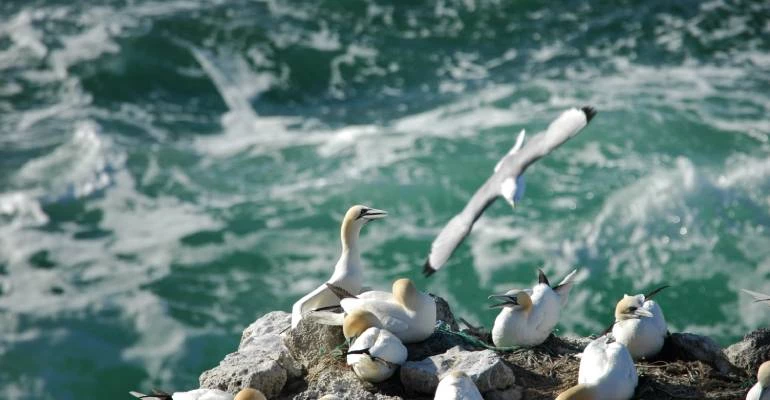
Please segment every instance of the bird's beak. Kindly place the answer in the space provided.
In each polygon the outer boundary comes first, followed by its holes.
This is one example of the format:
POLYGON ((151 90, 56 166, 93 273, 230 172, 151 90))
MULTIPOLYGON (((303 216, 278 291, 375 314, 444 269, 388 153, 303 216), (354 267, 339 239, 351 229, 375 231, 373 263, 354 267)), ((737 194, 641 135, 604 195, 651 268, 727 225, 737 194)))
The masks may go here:
POLYGON ((506 200, 513 209, 515 209, 515 201, 506 199, 506 200))
POLYGON ((503 294, 498 295, 492 295, 487 298, 490 299, 499 298, 504 300, 501 302, 496 304, 490 305, 490 308, 496 308, 503 307, 511 305, 518 305, 518 301, 516 296, 509 295, 503 294))
POLYGON ((373 209, 368 209, 361 217, 368 220, 372 220, 384 218, 389 214, 387 212, 383 210, 373 209))
POLYGON ((638 317, 653 317, 653 314, 649 311, 641 307, 634 311, 634 315, 638 317))

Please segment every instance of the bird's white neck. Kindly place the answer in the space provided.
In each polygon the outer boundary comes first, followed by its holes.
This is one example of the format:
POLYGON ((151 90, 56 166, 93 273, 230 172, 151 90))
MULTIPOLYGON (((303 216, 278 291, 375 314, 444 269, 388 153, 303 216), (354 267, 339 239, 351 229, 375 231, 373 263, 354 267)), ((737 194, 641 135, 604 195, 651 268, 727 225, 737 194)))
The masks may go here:
POLYGON ((358 241, 361 228, 362 225, 350 220, 346 220, 342 225, 341 230, 341 236, 342 250, 343 254, 346 253, 353 255, 359 253, 358 246, 358 241))

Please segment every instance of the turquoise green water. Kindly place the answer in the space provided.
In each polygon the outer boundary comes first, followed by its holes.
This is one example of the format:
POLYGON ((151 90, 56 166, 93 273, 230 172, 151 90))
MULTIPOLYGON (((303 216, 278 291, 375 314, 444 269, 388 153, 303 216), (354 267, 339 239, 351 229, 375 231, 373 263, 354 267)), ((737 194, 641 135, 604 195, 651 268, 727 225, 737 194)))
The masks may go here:
POLYGON ((708 334, 724 345, 770 322, 768 308, 739 293, 740 287, 770 293, 770 22, 770 2, 663 2, 628 3, 461 1, 98 1, 14 0, 0 3, 0 399, 124 398, 129 389, 196 387, 198 375, 236 347, 242 329, 267 310, 284 309, 328 277, 339 252, 338 226, 345 209, 357 202, 390 211, 388 219, 367 225, 361 238, 368 284, 385 289, 395 277, 412 277, 421 288, 447 298, 460 316, 489 327, 496 314, 487 308, 486 295, 534 283, 540 266, 556 281, 574 267, 582 268, 559 332, 583 334, 598 332, 611 320, 613 303, 624 293, 640 293, 665 283, 673 286, 659 297, 672 329, 708 334), (593 104, 600 113, 581 135, 529 169, 526 196, 515 211, 502 202, 491 206, 444 270, 427 280, 419 273, 433 237, 488 175, 522 128, 538 133, 567 106, 593 104))

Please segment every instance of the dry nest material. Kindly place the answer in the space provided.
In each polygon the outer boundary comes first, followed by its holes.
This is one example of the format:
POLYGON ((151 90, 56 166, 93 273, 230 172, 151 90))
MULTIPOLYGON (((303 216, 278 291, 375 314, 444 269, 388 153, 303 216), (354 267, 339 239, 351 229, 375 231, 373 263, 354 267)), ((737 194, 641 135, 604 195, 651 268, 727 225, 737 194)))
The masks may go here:
MULTIPOLYGON (((700 361, 678 361, 641 361, 636 363, 639 380, 634 399, 742 399, 753 382, 747 377, 721 374, 710 366, 700 361)), ((505 354, 504 359, 513 370, 516 377, 516 384, 523 387, 523 399, 553 399, 561 392, 576 384, 579 368, 579 359, 575 356, 581 352, 576 346, 565 343, 559 338, 552 336, 544 344, 530 349, 519 349, 505 354)))

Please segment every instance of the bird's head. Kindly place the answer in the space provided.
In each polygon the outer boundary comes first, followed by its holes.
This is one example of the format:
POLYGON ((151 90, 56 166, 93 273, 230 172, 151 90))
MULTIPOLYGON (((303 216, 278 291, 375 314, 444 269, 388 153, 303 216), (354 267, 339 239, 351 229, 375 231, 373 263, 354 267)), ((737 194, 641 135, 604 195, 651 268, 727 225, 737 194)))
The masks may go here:
POLYGON ((352 241, 354 241, 360 231, 361 227, 370 221, 383 218, 387 216, 388 212, 361 205, 355 205, 350 207, 344 216, 341 228, 341 234, 343 245, 343 247, 348 247, 352 241))
POLYGON ((503 301, 492 305, 489 308, 510 307, 528 311, 532 308, 532 301, 530 295, 526 291, 516 290, 510 290, 504 294, 498 295, 492 295, 487 298, 490 299, 499 299, 503 301))
POLYGON ((643 307, 644 302, 645 300, 644 295, 633 295, 635 296, 624 295, 624 297, 617 303, 615 311, 615 317, 616 321, 619 321, 633 319, 638 319, 644 317, 653 317, 652 313, 643 307))
POLYGON ((363 332, 372 327, 381 327, 381 324, 378 318, 371 312, 359 309, 356 309, 346 316, 343 322, 343 334, 347 340, 353 338, 360 336, 363 332))
POLYGON ((261 391, 251 388, 245 388, 238 392, 234 398, 234 400, 266 400, 265 395, 261 391))

